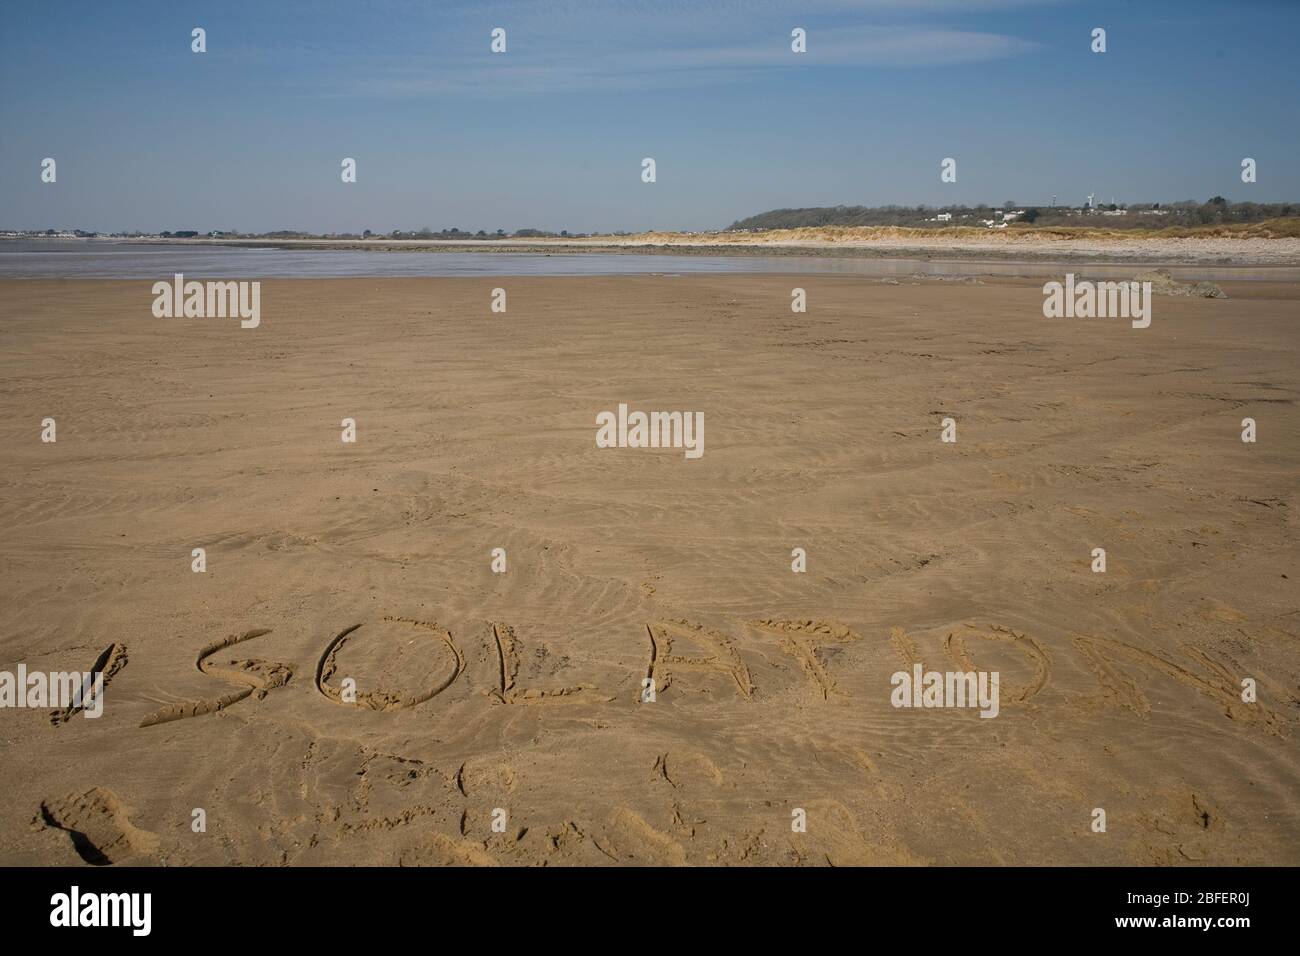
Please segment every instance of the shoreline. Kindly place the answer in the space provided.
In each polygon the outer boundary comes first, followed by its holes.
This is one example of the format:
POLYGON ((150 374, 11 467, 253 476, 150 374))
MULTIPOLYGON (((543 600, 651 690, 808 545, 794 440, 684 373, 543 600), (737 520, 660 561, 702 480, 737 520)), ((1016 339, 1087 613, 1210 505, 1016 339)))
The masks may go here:
MULTIPOLYGON (((1203 237, 1063 238, 1028 235, 973 237, 936 236, 933 241, 919 242, 914 238, 830 239, 763 239, 735 233, 735 241, 718 241, 718 234, 695 237, 649 233, 625 237, 455 240, 429 239, 123 238, 85 237, 84 242, 158 246, 192 246, 331 251, 460 253, 532 255, 668 255, 710 257, 770 257, 854 259, 909 259, 992 263, 1074 261, 1102 264, 1202 265, 1224 267, 1300 267, 1300 239, 1203 237)), ((13 241, 40 241, 46 237, 24 237, 13 241)), ((60 236, 60 241, 78 241, 60 236)))

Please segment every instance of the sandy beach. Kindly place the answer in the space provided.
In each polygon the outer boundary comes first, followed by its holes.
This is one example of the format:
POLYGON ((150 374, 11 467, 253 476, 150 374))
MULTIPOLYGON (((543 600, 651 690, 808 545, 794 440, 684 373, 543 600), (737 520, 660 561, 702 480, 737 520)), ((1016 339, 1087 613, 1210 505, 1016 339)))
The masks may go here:
POLYGON ((257 329, 226 319, 155 319, 149 281, 0 281, 3 495, 0 499, 0 670, 86 670, 99 660, 108 678, 101 718, 24 708, 0 709, 0 863, 11 864, 933 865, 974 864, 1300 865, 1300 656, 1296 476, 1300 467, 1300 286, 1225 282, 1226 299, 1156 296, 1152 322, 1044 319, 1041 280, 879 281, 849 276, 265 280, 257 329), (890 675, 914 667, 1000 672, 1000 714, 893 707, 890 675), (619 406, 704 413, 705 450, 596 447, 596 415, 619 406), (792 286, 807 289, 808 312, 791 314, 792 286), (493 287, 508 290, 508 311, 490 312, 493 287), (40 441, 43 419, 57 420, 57 442, 40 441), (1257 421, 1258 441, 1240 440, 1244 417, 1257 421), (807 573, 791 572, 794 548, 806 550, 807 573), (1092 572, 1093 548, 1106 549, 1106 572, 1092 572), (356 421, 356 443, 341 441, 343 419, 356 421), (1257 682, 1258 700, 1242 702, 1244 678, 1257 682))

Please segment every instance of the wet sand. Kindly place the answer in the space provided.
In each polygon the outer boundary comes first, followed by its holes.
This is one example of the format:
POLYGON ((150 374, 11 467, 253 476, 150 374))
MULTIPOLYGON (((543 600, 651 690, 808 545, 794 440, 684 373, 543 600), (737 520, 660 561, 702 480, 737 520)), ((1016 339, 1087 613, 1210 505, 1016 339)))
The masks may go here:
MULTIPOLYGON (((1007 264, 1069 261, 1095 263, 1113 262, 1167 266, 1214 264, 1228 267, 1300 267, 1300 238, 1269 238, 1230 236, 1171 236, 1100 228, 1065 230, 993 230, 969 228, 934 228, 863 227, 786 229, 761 232, 657 232, 604 236, 480 239, 385 238, 129 239, 135 245, 406 252, 527 254, 557 256, 586 254, 757 257, 867 259, 929 258, 1007 264)), ((93 244, 110 240, 89 240, 93 244)))
POLYGON ((1150 329, 1115 320, 1044 320, 1041 281, 880 281, 847 276, 613 278, 265 280, 257 330, 228 319, 154 319, 149 281, 0 281, 3 495, 0 499, 0 669, 84 670, 109 650, 104 716, 52 722, 49 710, 0 709, 0 862, 7 864, 1300 864, 1300 673, 1296 477, 1300 464, 1298 285, 1224 282, 1229 299, 1156 298, 1150 329), (891 707, 891 675, 917 663, 934 670, 999 670, 1001 712, 891 707), (704 412, 705 451, 595 447, 595 415, 617 407, 704 412), (791 285, 807 288, 808 313, 790 313, 791 285), (494 286, 508 289, 507 314, 488 310, 494 286), (791 549, 807 549, 807 573, 791 573, 791 549), (57 419, 57 443, 39 441, 43 418, 57 419), (1258 442, 1240 441, 1242 418, 1257 420, 1258 442), (340 441, 342 419, 356 419, 358 442, 340 441), (957 421, 957 442, 940 442, 942 419, 957 421), (206 548, 207 571, 191 571, 192 548, 206 548), (1106 573, 1089 569, 1095 547, 1107 549, 1106 573), (1242 702, 1241 679, 1257 681, 1258 701, 1242 702), (493 548, 506 550, 507 572, 492 573, 493 548))

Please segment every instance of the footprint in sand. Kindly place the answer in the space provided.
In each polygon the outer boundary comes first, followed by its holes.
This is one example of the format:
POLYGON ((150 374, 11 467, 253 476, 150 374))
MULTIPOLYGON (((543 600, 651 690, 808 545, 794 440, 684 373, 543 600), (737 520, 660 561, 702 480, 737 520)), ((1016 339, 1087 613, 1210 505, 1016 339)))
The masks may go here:
POLYGON ((860 825, 857 814, 841 801, 827 797, 806 801, 807 833, 793 833, 788 837, 797 861, 801 863, 823 863, 832 867, 849 866, 912 866, 924 863, 904 846, 883 835, 878 843, 860 825))
POLYGON ((685 848, 669 835, 655 828, 633 809, 619 807, 612 813, 604 832, 604 840, 596 840, 597 847, 608 856, 615 860, 653 865, 686 866, 687 856, 685 848))
POLYGON ((688 783, 693 784, 702 779, 716 788, 723 785, 725 778, 720 768, 704 754, 689 751, 681 753, 663 753, 658 755, 650 773, 652 779, 663 780, 675 790, 680 789, 688 783))
POLYGON ((1188 863, 1202 863, 1211 857, 1223 855, 1215 846, 1224 841, 1225 816, 1204 794, 1186 790, 1176 792, 1162 794, 1167 799, 1164 807, 1153 800, 1135 822, 1141 835, 1141 851, 1146 862, 1156 865, 1168 866, 1188 863))
POLYGON ((406 867, 423 866, 457 866, 496 867, 500 865, 496 858, 480 845, 468 840, 457 840, 436 832, 431 832, 422 836, 418 841, 403 848, 398 859, 398 866, 406 867))
POLYGON ((62 831, 68 835, 76 852, 87 864, 104 866, 130 859, 137 862, 157 854, 160 840, 156 834, 136 828, 130 821, 126 807, 112 791, 99 787, 93 787, 84 792, 70 794, 60 800, 43 800, 33 824, 36 829, 50 829, 62 831))

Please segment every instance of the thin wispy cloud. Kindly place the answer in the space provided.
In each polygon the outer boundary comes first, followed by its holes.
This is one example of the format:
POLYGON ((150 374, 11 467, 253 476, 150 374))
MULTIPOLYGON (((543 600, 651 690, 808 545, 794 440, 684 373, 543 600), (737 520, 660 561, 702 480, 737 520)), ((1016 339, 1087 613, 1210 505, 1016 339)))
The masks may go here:
POLYGON ((375 0, 362 8, 304 6, 296 0, 269 9, 235 0, 231 7, 246 18, 237 31, 215 32, 212 59, 292 94, 335 97, 402 98, 444 95, 470 98, 547 94, 715 87, 747 83, 772 70, 901 69, 953 66, 1012 58, 1041 48, 1034 36, 989 29, 982 12, 1058 5, 1062 0, 699 0, 511 0, 427 3, 408 0, 375 0), (489 30, 499 27, 508 31, 508 53, 494 56, 489 52, 489 30), (807 53, 796 56, 789 48, 794 27, 808 31, 807 53))
POLYGON ((332 71, 343 83, 333 93, 383 97, 434 95, 489 96, 615 90, 695 87, 745 82, 761 71, 776 69, 895 69, 968 64, 1017 56, 1038 48, 1036 41, 985 31, 890 25, 858 26, 810 31, 807 54, 791 53, 789 30, 713 43, 688 43, 647 46, 632 42, 646 37, 606 32, 604 42, 593 44, 591 32, 544 39, 528 36, 511 48, 508 58, 476 53, 433 57, 425 55, 341 56, 332 71))

